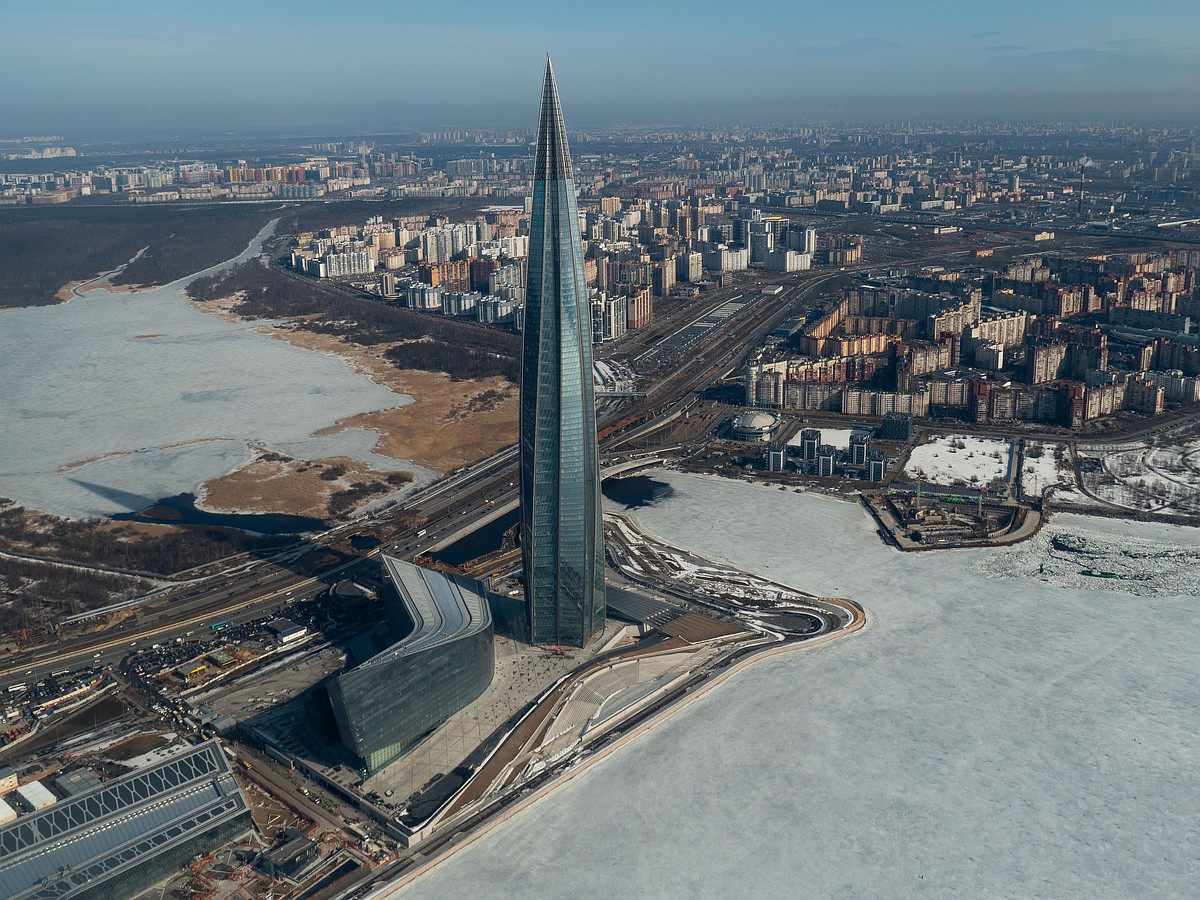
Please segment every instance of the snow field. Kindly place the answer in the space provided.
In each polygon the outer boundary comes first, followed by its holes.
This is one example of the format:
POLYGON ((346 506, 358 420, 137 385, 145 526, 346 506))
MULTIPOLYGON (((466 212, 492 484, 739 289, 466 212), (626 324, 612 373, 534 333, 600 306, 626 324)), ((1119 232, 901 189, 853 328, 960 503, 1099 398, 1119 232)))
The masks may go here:
MULTIPOLYGON (((627 513, 648 532, 680 547, 816 594, 852 597, 865 605, 868 629, 831 645, 772 658, 738 674, 424 876, 403 892, 405 900, 473 896, 569 897, 951 897, 1100 898, 1195 895, 1200 892, 1199 754, 1194 687, 1200 672, 1200 617, 1195 616, 1195 587, 1174 595, 1171 583, 1142 596, 1097 583, 1072 587, 1023 575, 1039 565, 1036 547, 902 554, 878 542, 871 519, 857 504, 737 482, 665 472, 654 476, 671 484, 673 497, 627 513), (1024 553, 1031 557, 1002 578, 977 566, 1024 553)), ((1200 550, 1200 530, 1057 515, 1052 525, 1093 551, 1092 563, 1108 565, 1136 542, 1137 554, 1200 550)))
POLYGON ((1068 449, 1066 445, 1060 442, 1046 442, 1026 441, 1022 467, 1022 488, 1025 496, 1032 497, 1044 495, 1048 489, 1053 488, 1057 490, 1074 487, 1075 481, 1068 449))
POLYGON ((922 480, 944 485, 965 484, 985 485, 997 478, 1003 479, 1007 477, 1012 449, 1011 441, 960 435, 936 436, 927 443, 913 448, 902 477, 911 480, 922 480))

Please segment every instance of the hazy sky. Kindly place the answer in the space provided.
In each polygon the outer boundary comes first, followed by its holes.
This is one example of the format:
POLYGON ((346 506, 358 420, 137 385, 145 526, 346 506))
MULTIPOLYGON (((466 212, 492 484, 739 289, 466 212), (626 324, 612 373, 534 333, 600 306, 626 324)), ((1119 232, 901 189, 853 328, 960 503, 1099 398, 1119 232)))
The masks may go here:
POLYGON ((171 2, 167 0, 0 0, 0 77, 5 88, 0 130, 11 136, 43 130, 67 134, 132 128, 206 130, 255 126, 336 127, 385 131, 445 125, 534 125, 544 53, 552 53, 568 125, 944 118, 1200 120, 1200 3, 1190 0, 1015 0, 784 2, 747 3, 730 0, 602 0, 585 4, 556 0, 426 2, 270 0, 171 2))

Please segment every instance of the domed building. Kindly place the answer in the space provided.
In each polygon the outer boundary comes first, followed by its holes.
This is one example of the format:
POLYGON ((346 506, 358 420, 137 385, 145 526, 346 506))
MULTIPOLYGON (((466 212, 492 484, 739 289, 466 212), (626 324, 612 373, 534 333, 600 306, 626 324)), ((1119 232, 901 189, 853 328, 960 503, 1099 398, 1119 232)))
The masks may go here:
POLYGON ((754 409, 735 418, 732 424, 732 431, 734 439, 747 441, 764 442, 769 442, 781 421, 779 416, 773 413, 754 409))

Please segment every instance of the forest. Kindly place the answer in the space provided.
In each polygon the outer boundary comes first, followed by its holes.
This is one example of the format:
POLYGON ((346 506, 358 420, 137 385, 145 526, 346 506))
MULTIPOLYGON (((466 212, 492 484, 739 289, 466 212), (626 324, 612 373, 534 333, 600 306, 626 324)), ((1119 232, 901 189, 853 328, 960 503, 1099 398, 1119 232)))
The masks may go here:
POLYGON ((63 519, 39 513, 27 514, 23 508, 7 500, 0 499, 0 544, 31 554, 83 563, 97 563, 112 567, 165 576, 242 552, 266 550, 294 542, 294 535, 261 536, 234 529, 209 526, 188 526, 161 530, 153 535, 141 532, 131 525, 99 526, 113 524, 101 519, 63 519), (36 521, 30 523, 28 515, 36 516, 36 521))
POLYGON ((125 264, 143 248, 148 250, 115 279, 113 283, 162 285, 240 254, 263 226, 279 213, 277 205, 214 205, 183 208, 147 205, 102 205, 72 204, 54 207, 0 207, 0 244, 4 249, 4 265, 0 270, 0 306, 21 307, 54 304, 58 290, 68 282, 91 278, 125 264))

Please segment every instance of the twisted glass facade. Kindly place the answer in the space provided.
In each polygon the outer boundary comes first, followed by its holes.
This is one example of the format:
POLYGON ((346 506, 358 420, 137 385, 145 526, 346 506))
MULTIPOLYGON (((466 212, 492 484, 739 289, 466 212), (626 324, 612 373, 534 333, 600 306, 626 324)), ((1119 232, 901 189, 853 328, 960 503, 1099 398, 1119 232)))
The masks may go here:
POLYGON ((391 611, 393 620, 412 621, 412 631, 391 647, 331 681, 326 687, 342 741, 358 758, 361 772, 375 773, 408 751, 422 738, 485 691, 494 675, 493 624, 487 598, 480 582, 468 578, 429 571, 385 555, 380 558, 395 590, 385 601, 402 607, 391 611))
POLYGON ((520 441, 522 540, 526 597, 532 642, 584 646, 603 630, 605 617, 603 532, 601 527, 600 484, 592 378, 591 319, 582 266, 582 254, 571 162, 552 67, 547 59, 536 153, 522 361, 520 441))

